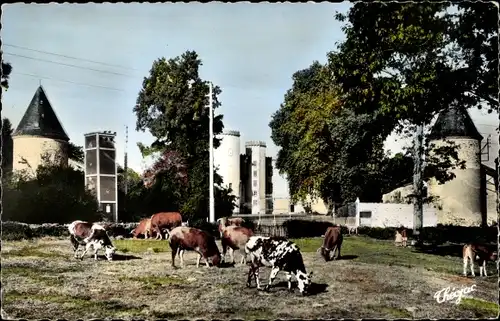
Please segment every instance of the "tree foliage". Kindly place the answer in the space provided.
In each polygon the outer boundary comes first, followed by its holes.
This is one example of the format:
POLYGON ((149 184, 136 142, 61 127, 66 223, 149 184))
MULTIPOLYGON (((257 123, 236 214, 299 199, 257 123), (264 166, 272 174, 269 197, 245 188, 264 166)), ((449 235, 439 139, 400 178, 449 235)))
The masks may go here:
MULTIPOLYGON (((11 64, 2 60, 2 68, 1 81, 1 85, 3 89, 7 90, 9 86, 9 78, 12 71, 12 67, 11 64)), ((0 54, 3 58, 3 55, 1 51, 0 54)))
POLYGON ((8 118, 3 118, 1 126, 2 126, 1 131, 1 141, 0 141, 2 161, 1 162, 1 167, 4 175, 12 170, 13 160, 13 137, 12 139, 13 129, 12 124, 8 118))
MULTIPOLYGON (((470 107, 484 101, 493 109, 498 108, 496 97, 498 90, 498 33, 496 21, 496 9, 489 4, 460 3, 457 13, 450 12, 450 3, 368 3, 358 2, 345 14, 337 14, 336 19, 344 23, 345 40, 338 44, 337 50, 327 53, 328 61, 324 66, 315 61, 309 68, 294 73, 293 86, 286 94, 283 103, 270 122, 273 140, 280 149, 276 165, 280 172, 287 175, 291 196, 302 200, 307 194, 319 196, 331 204, 352 201, 356 198, 378 201, 381 193, 395 187, 394 166, 402 172, 402 182, 411 178, 409 155, 391 159, 383 154, 383 143, 393 130, 408 135, 413 134, 416 125, 428 125, 438 112, 455 105, 470 107)), ((454 177, 450 169, 465 167, 452 143, 434 149, 434 154, 427 153, 426 177, 435 177, 442 183, 454 177)))
MULTIPOLYGON (((209 169, 209 119, 208 104, 209 83, 200 78, 199 71, 202 63, 195 51, 187 51, 179 57, 171 59, 160 58, 154 62, 149 75, 144 78, 142 89, 139 93, 134 111, 137 117, 137 130, 148 131, 156 140, 149 146, 138 144, 142 154, 146 156, 156 153, 160 154, 158 161, 145 173, 146 183, 150 188, 142 191, 145 201, 151 203, 155 211, 164 210, 180 210, 185 217, 206 217, 208 213, 208 197, 209 183, 207 174, 209 169)), ((214 149, 220 145, 220 141, 215 135, 222 133, 223 128, 222 115, 216 115, 214 119, 213 130, 214 134, 214 149)), ((213 86, 213 106, 214 112, 220 105, 218 97, 222 91, 218 86, 213 86)), ((218 199, 222 201, 228 190, 221 190, 217 187, 216 194, 222 196, 218 199)), ((216 185, 221 185, 222 179, 215 172, 214 179, 216 185)))
POLYGON ((71 142, 69 142, 67 146, 68 158, 74 161, 79 163, 83 163, 85 155, 84 154, 83 148, 82 146, 78 146, 74 144, 71 142))
POLYGON ((49 157, 45 155, 42 162, 38 167, 33 175, 23 172, 17 172, 12 178, 4 180, 3 212, 2 220, 9 220, 35 224, 44 223, 69 223, 76 219, 84 220, 97 221, 103 218, 97 212, 97 202, 95 196, 84 185, 84 173, 68 166, 60 165, 55 162, 51 162, 49 157))

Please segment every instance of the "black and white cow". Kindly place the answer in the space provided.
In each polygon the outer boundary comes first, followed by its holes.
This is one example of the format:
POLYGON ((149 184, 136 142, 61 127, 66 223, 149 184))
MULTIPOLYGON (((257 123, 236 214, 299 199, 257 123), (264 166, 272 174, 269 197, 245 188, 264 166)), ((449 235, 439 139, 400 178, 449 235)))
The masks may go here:
POLYGON ((249 258, 250 266, 247 282, 247 286, 250 287, 252 275, 254 277, 257 285, 257 289, 261 290, 259 279, 259 268, 262 266, 268 266, 272 268, 268 283, 263 290, 268 290, 279 271, 285 271, 289 290, 292 291, 291 279, 292 275, 297 279, 299 290, 301 294, 306 295, 311 284, 311 280, 312 272, 307 274, 300 251, 297 245, 286 239, 278 237, 251 236, 245 246, 245 251, 249 258))
POLYGON ((97 260, 97 253, 100 249, 104 249, 106 258, 111 261, 115 252, 115 248, 112 243, 104 227, 95 223, 94 224, 78 220, 71 223, 68 228, 70 235, 70 239, 73 246, 75 258, 78 258, 77 252, 80 245, 85 246, 85 250, 79 258, 82 259, 92 246, 93 247, 95 260, 97 260))

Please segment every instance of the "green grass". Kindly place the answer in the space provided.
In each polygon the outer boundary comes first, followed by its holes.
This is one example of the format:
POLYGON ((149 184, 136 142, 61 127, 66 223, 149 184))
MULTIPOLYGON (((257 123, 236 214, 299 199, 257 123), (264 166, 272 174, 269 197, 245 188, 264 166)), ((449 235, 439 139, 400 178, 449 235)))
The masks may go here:
POLYGON ((163 240, 127 239, 125 240, 116 240, 113 242, 118 251, 125 253, 143 253, 147 252, 151 249, 154 253, 165 252, 170 252, 170 248, 168 242, 163 240))
MULTIPOLYGON (((378 240, 362 236, 353 236, 349 237, 345 237, 342 245, 341 252, 341 256, 348 256, 353 255, 358 256, 355 260, 363 263, 389 265, 390 266, 418 267, 439 272, 453 273, 454 274, 460 272, 460 259, 456 257, 450 257, 413 252, 412 248, 396 247, 392 241, 378 240)), ((292 240, 298 245, 302 252, 315 252, 322 245, 323 238, 305 238, 303 239, 296 239, 292 240)))
POLYGON ((478 318, 490 318, 498 316, 499 310, 499 305, 496 303, 482 300, 473 298, 463 298, 460 303, 460 308, 468 310, 472 310, 478 318))
POLYGON ((83 271, 82 267, 75 266, 75 267, 60 268, 56 268, 48 269, 35 266, 18 265, 8 266, 3 265, 1 273, 3 277, 17 276, 26 277, 31 279, 46 286, 60 286, 64 285, 65 281, 64 276, 61 276, 60 273, 71 272, 76 272, 83 271))
POLYGON ((141 282, 144 288, 150 289, 154 290, 164 286, 179 285, 185 284, 186 280, 182 278, 178 277, 162 276, 156 276, 152 276, 138 277, 120 277, 119 280, 122 281, 132 281, 141 282))
POLYGON ((29 246, 27 246, 23 246, 22 248, 18 249, 14 249, 8 252, 4 252, 3 251, 2 256, 7 257, 17 256, 18 257, 30 257, 51 258, 60 258, 67 257, 66 255, 58 252, 45 252, 40 250, 40 249, 45 247, 40 245, 36 246, 27 245, 29 246))
POLYGON ((115 315, 118 313, 124 313, 128 315, 132 314, 132 315, 141 313, 141 309, 136 307, 127 306, 116 300, 101 300, 97 301, 93 300, 89 297, 81 296, 66 296, 55 294, 46 294, 22 293, 15 291, 9 291, 4 294, 4 304, 12 304, 16 301, 36 300, 46 303, 55 303, 67 305, 66 309, 74 313, 82 312, 83 314, 87 313, 89 309, 100 315, 115 315))

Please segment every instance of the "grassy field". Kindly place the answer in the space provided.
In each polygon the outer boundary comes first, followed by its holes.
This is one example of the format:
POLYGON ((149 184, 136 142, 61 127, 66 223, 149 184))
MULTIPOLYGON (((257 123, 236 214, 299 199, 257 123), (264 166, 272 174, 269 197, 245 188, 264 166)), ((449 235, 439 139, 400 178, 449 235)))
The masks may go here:
MULTIPOLYGON (((265 319, 360 318, 495 318, 498 314, 498 295, 496 264, 488 265, 489 278, 461 277, 462 263, 458 256, 442 256, 415 252, 410 248, 397 248, 390 242, 352 236, 345 238, 342 251, 343 259, 325 263, 316 252, 321 242, 320 238, 295 240, 302 250, 307 270, 313 271, 314 295, 302 298, 297 291, 291 294, 286 291, 286 282, 283 274, 279 274, 269 294, 245 286, 248 268, 243 266, 220 268, 195 267, 196 257, 192 252, 185 255, 187 267, 175 270, 171 266, 170 249, 166 241, 131 240, 114 240, 118 250, 117 260, 109 262, 101 258, 96 262, 89 255, 82 261, 74 259, 69 241, 65 239, 46 238, 33 241, 2 242, 2 284, 3 318, 17 319, 21 318, 34 319, 51 318, 79 319, 98 318, 147 319, 156 318, 179 319, 265 319), (449 286, 456 289, 476 284, 475 291, 457 305, 451 302, 437 303, 433 296, 435 292, 449 286)), ((261 281, 266 283, 269 271, 266 267, 261 275, 261 281)))

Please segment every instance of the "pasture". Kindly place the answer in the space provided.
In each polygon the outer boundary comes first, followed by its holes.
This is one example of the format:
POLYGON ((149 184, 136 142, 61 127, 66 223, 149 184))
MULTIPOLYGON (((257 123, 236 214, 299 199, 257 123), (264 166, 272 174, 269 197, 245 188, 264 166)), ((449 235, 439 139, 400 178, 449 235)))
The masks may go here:
MULTIPOLYGON (((4 319, 41 319, 45 318, 84 319, 94 318, 147 319, 157 318, 176 319, 248 319, 383 318, 492 318, 498 316, 498 294, 496 264, 488 265, 489 277, 462 277, 462 260, 459 256, 418 253, 409 248, 398 248, 388 241, 379 241, 364 237, 345 237, 342 251, 343 259, 326 263, 316 252, 321 243, 321 237, 295 240, 301 249, 308 272, 313 271, 313 296, 302 297, 297 290, 292 294, 288 293, 284 274, 279 273, 269 294, 245 286, 248 267, 242 266, 219 268, 207 268, 202 264, 196 269, 196 255, 189 251, 185 256, 186 268, 171 268, 170 249, 166 241, 143 240, 114 240, 118 255, 115 261, 109 262, 101 258, 96 263, 89 253, 83 261, 75 259, 68 239, 44 238, 31 241, 2 241, 2 311, 4 319), (458 304, 450 302, 438 303, 433 296, 435 292, 449 286, 456 289, 476 284, 476 290, 458 304)), ((266 284, 270 268, 263 268, 260 276, 262 283, 266 284)), ((176 265, 180 267, 180 260, 176 258, 176 265)), ((236 253, 236 263, 241 257, 236 253)))

